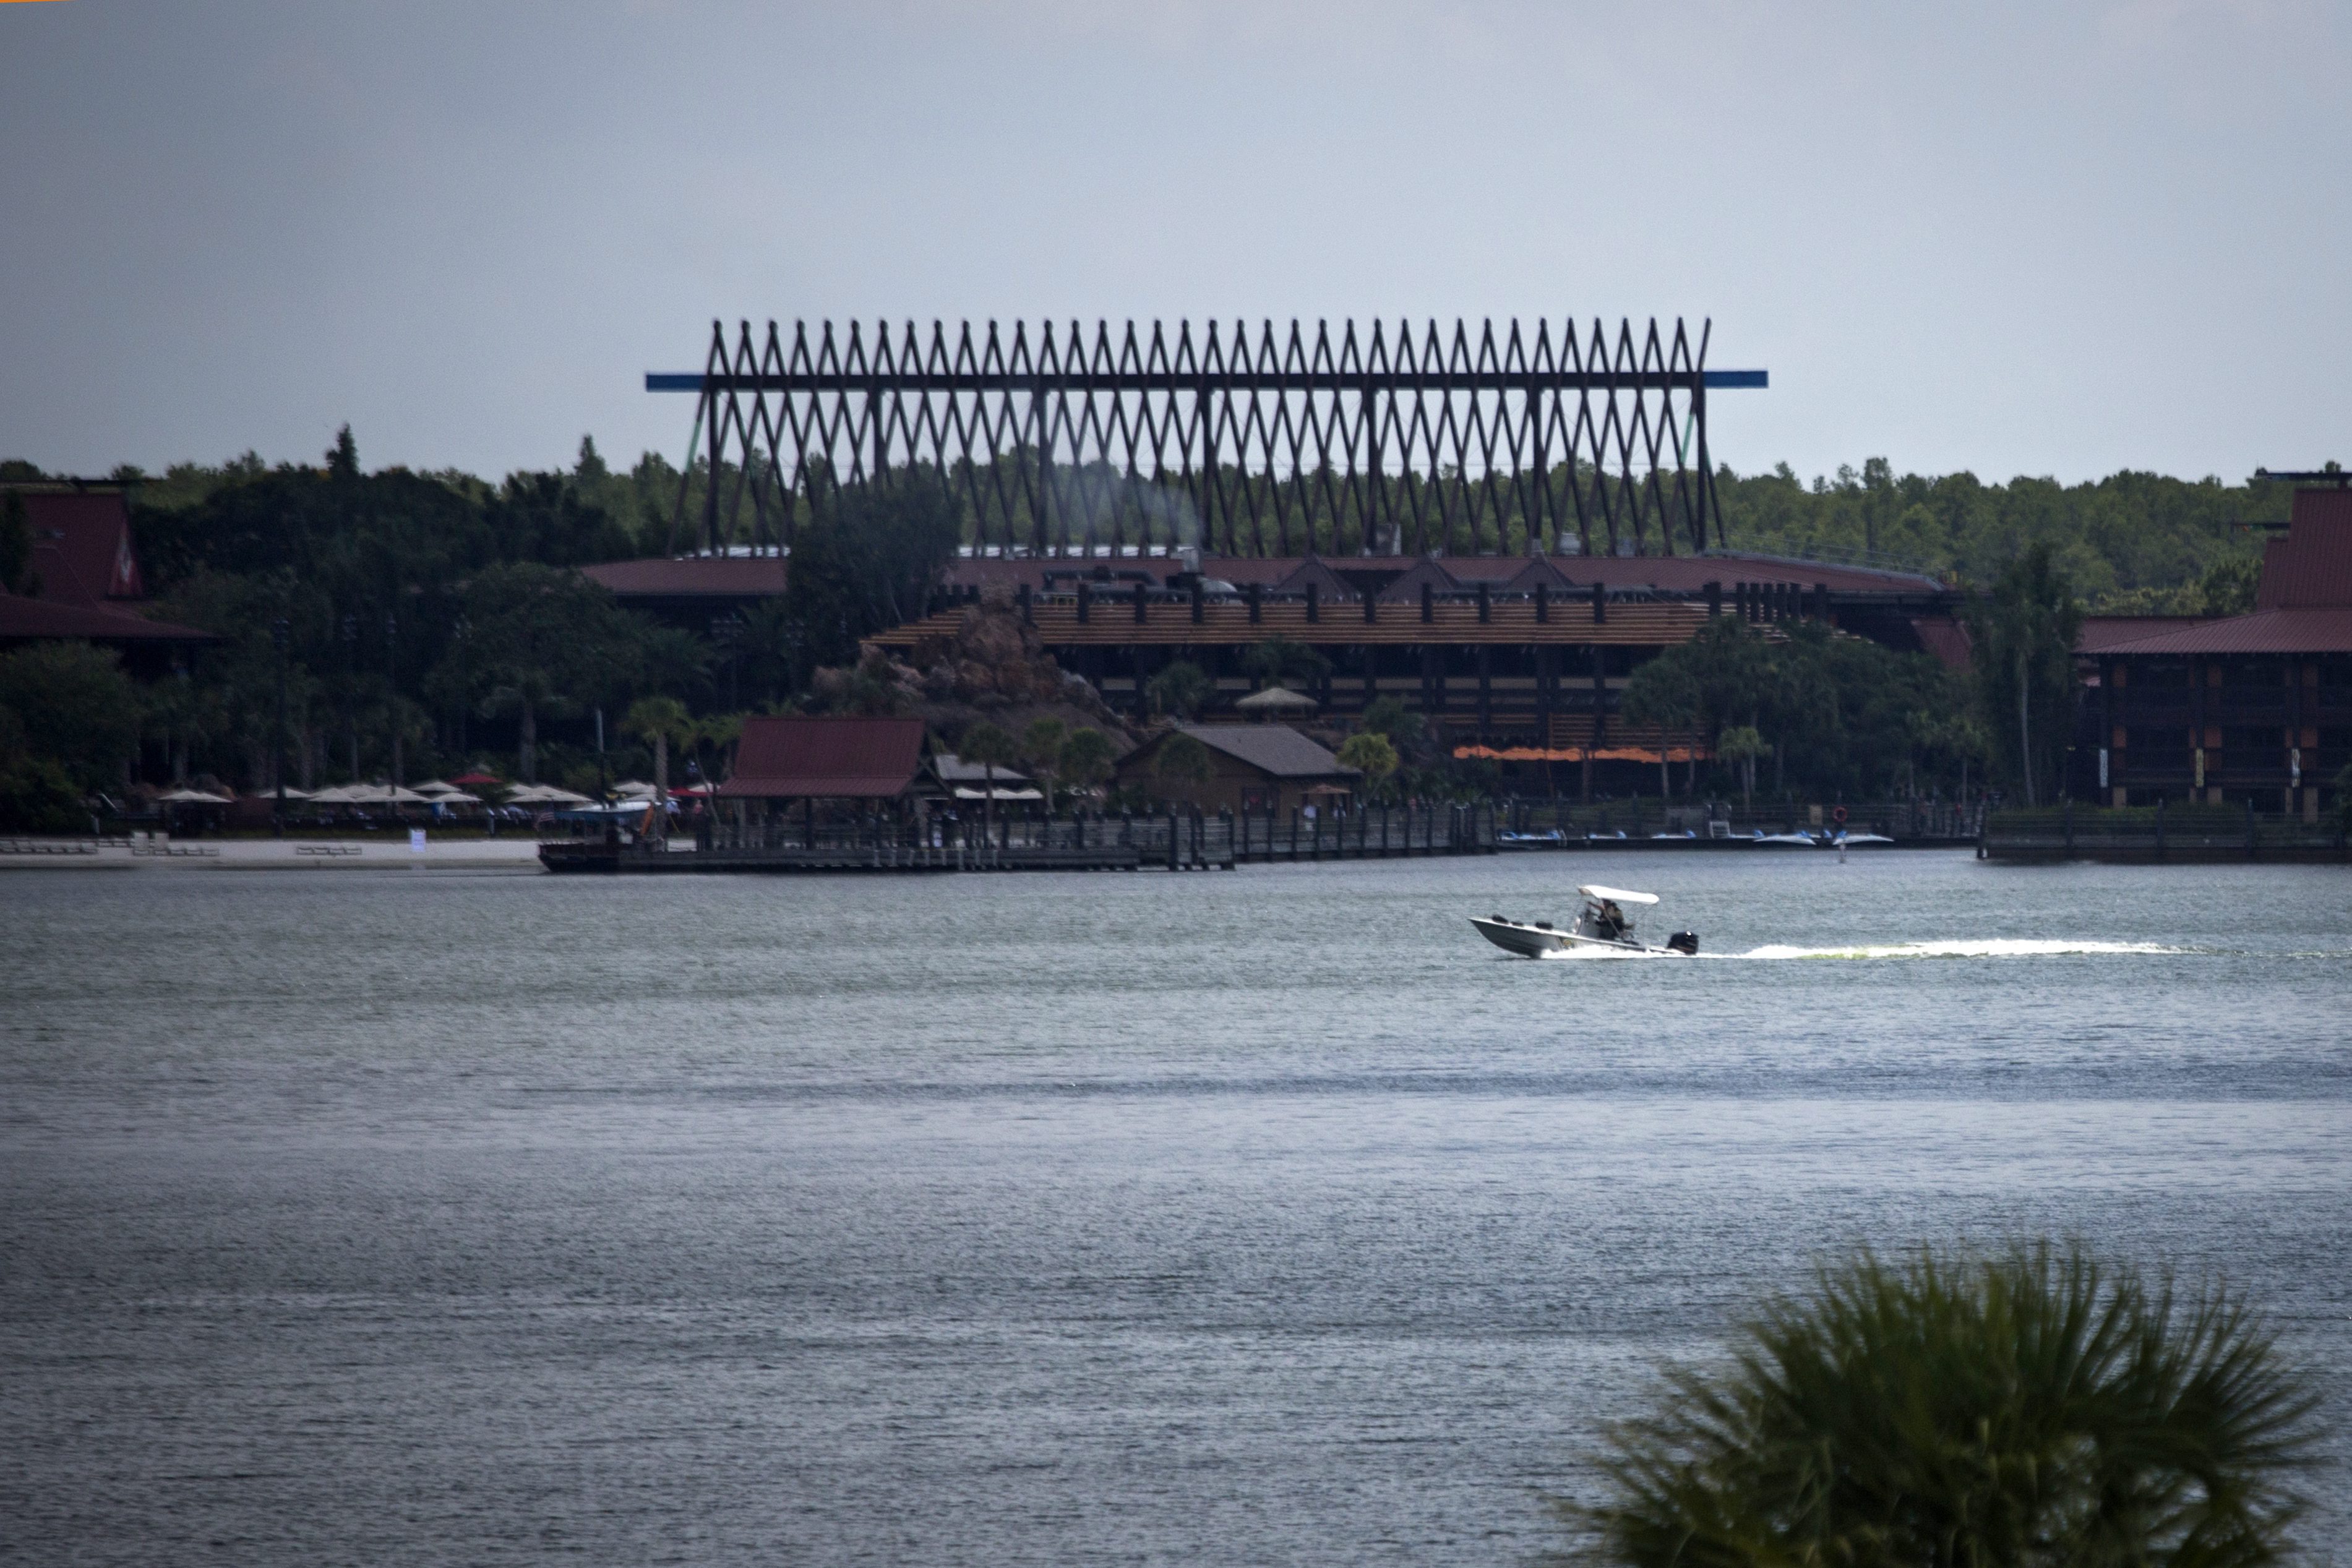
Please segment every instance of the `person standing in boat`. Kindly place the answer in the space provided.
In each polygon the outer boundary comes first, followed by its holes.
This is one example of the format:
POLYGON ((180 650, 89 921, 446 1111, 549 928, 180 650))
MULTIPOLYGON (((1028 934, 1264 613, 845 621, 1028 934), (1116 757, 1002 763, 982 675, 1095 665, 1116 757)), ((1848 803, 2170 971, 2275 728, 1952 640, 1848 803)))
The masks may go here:
POLYGON ((1612 899, 1604 899, 1600 902, 1595 920, 1596 933, 1602 940, 1622 941, 1624 937, 1626 927, 1625 918, 1620 906, 1612 899))

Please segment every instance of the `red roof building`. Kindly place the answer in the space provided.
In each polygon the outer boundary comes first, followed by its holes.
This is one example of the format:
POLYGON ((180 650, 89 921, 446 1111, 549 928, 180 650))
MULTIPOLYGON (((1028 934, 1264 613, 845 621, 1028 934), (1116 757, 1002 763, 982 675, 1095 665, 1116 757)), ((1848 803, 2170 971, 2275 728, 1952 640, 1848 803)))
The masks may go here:
POLYGON ((38 586, 35 596, 57 602, 86 606, 142 599, 146 595, 132 543, 128 507, 121 489, 110 487, 13 486, 22 504, 32 538, 31 572, 38 586))
POLYGON ((133 607, 145 597, 124 491, 118 486, 68 482, 3 486, 0 491, 21 504, 31 543, 25 593, 0 592, 0 647, 43 641, 82 640, 118 648, 148 674, 158 672, 172 651, 214 641, 204 632, 148 619, 133 607))
POLYGON ((2214 804, 2241 800, 2315 821, 2334 777, 2352 760, 2352 488, 2298 490, 2287 533, 2267 546, 2254 611, 2249 614, 2167 626, 2084 651, 2095 656, 2099 785, 2102 797, 2116 806, 2189 798, 2214 804))
POLYGON ((600 563, 581 568, 582 574, 607 589, 622 605, 699 632, 713 619, 745 612, 784 592, 786 567, 783 558, 772 555, 656 558, 600 563))
POLYGON ((924 722, 914 718, 754 716, 744 719, 732 776, 715 791, 719 798, 738 800, 894 800, 906 794, 922 767, 925 735, 924 722))

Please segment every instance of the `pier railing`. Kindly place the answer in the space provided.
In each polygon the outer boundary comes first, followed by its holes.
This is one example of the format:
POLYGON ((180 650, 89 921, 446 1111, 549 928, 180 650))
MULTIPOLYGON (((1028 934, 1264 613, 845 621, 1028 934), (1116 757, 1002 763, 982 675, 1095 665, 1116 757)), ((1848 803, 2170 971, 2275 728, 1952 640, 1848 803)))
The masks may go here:
POLYGON ((785 815, 742 824, 714 824, 708 849, 724 854, 824 854, 847 862, 866 858, 885 864, 992 866, 1045 857, 1089 857, 1124 852, 1140 865, 1186 867, 1271 862, 1489 853, 1496 848, 1503 814, 1496 806, 1430 803, 1233 813, 1088 814, 1050 821, 1006 816, 992 823, 982 817, 923 823, 877 817, 856 822, 811 823, 785 815))

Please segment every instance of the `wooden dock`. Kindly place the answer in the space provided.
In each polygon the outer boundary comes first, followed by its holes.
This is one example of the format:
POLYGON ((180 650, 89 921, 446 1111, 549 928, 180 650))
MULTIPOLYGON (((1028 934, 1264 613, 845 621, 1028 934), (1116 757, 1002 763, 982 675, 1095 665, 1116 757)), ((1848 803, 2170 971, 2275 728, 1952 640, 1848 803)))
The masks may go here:
POLYGON ((568 874, 676 875, 1048 871, 1232 870, 1244 863, 1445 856, 1496 853, 1499 817, 1493 807, 1429 805, 1371 808, 1349 813, 1181 813, 1154 818, 1092 818, 1054 822, 1001 822, 992 834, 975 823, 970 837, 941 836, 918 842, 905 825, 878 821, 820 829, 813 835, 788 823, 735 831, 722 828, 693 850, 656 848, 590 839, 550 840, 539 846, 541 863, 551 872, 568 874))

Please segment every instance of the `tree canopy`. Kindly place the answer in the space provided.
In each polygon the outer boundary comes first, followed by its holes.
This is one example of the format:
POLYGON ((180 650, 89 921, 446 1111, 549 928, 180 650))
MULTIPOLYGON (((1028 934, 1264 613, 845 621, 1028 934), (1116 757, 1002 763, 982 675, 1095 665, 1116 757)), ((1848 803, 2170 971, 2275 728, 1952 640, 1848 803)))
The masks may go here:
POLYGON ((817 667, 854 663, 860 639, 920 615, 933 586, 956 554, 961 520, 943 484, 925 470, 896 476, 890 484, 843 486, 831 504, 798 528, 781 615, 761 630, 772 642, 761 651, 796 684, 803 684, 817 667))
POLYGON ((0 656, 0 715, 6 715, 7 731, 27 750, 53 761, 72 782, 88 791, 121 787, 125 765, 136 755, 142 708, 137 689, 122 672, 115 653, 81 643, 32 643, 0 656))
POLYGON ((2035 544, 2000 573, 1990 594, 1969 607, 1972 653, 1983 732, 1994 738, 1994 749, 2007 774, 2019 781, 2029 807, 2053 791, 2063 777, 2064 753, 2072 738, 2075 691, 2073 651, 2084 610, 2046 545, 2035 544))
POLYGON ((1837 634, 1815 622, 1782 622, 1769 630, 1727 615, 1711 621, 1691 640, 1634 667, 1620 706, 1624 719, 1698 738, 1724 762, 1743 762, 1743 780, 1752 789, 1754 758, 1770 757, 1778 789, 1794 789, 1811 799, 1857 799, 1932 784, 1957 773, 1967 758, 1959 745, 1971 693, 1966 684, 1928 653, 1898 653, 1862 638, 1837 634), (1758 749, 1733 758, 1726 738, 1734 730, 1754 731, 1758 749))

